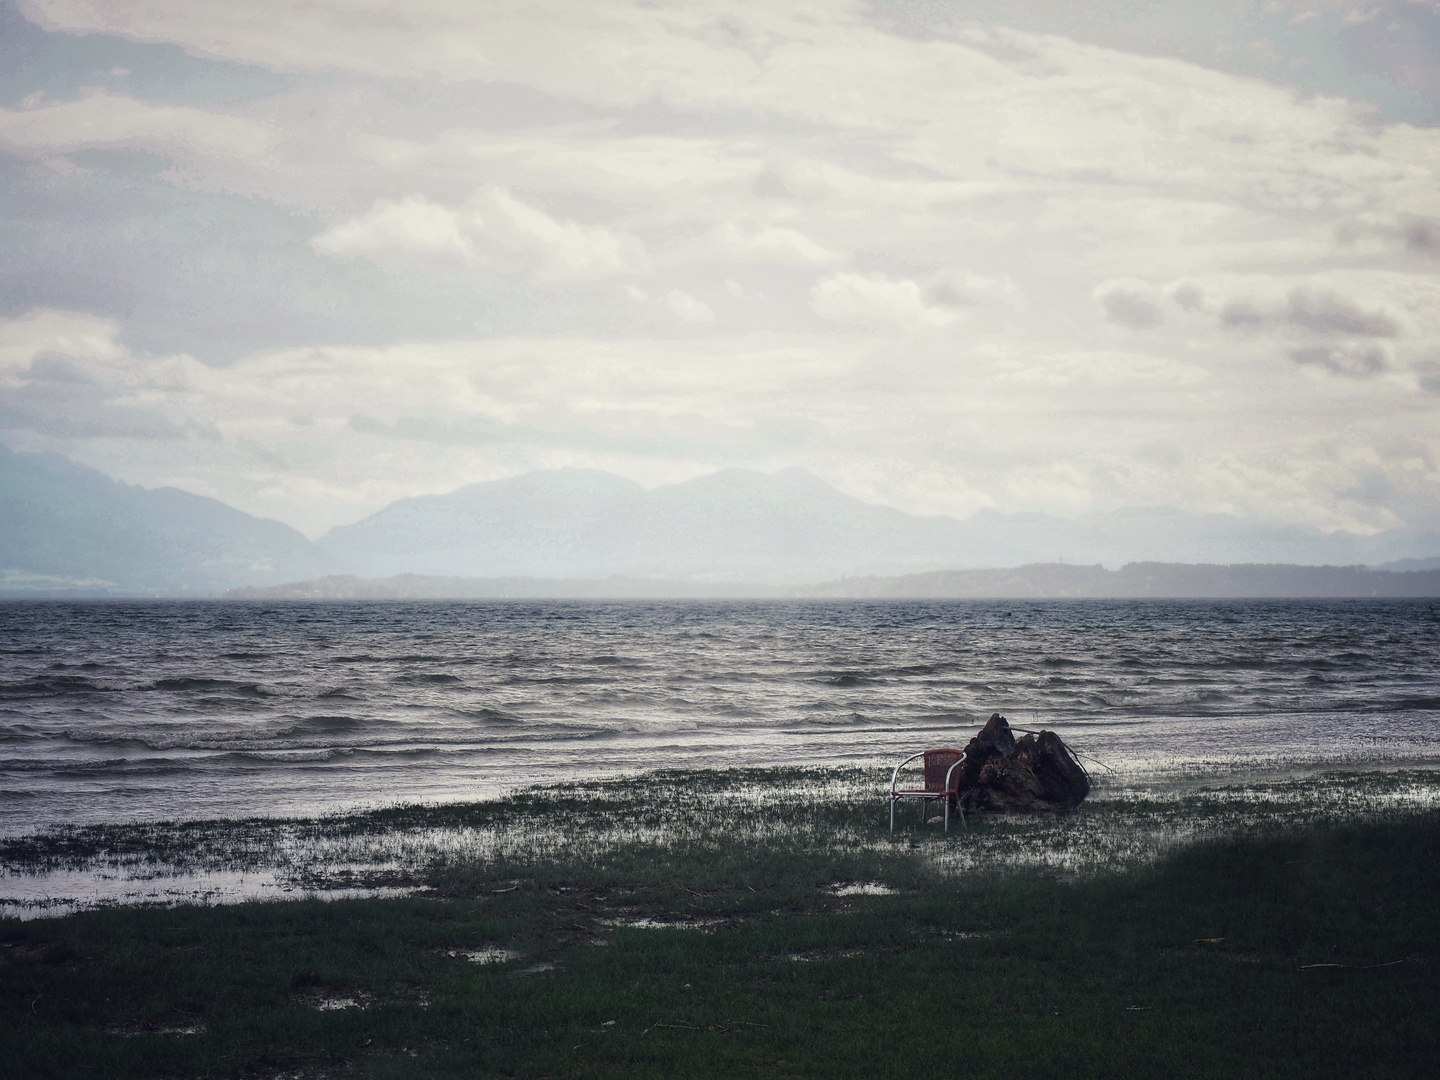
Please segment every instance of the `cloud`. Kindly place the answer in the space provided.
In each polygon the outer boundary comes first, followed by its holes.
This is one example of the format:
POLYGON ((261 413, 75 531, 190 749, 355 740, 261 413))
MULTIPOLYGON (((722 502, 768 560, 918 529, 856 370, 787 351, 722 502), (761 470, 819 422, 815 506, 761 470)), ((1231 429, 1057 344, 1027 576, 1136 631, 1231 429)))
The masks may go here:
POLYGON ((359 255, 380 260, 394 257, 457 262, 472 265, 480 260, 480 254, 460 215, 417 194, 396 200, 379 199, 367 213, 338 224, 312 240, 312 246, 321 253, 333 256, 359 255))
POLYGON ((183 387, 187 368, 198 367, 188 357, 138 361, 119 343, 116 323, 83 314, 53 310, 36 310, 16 319, 0 320, 0 429, 23 430, 61 438, 182 439, 199 428, 168 413, 159 401, 183 387))
POLYGON ((100 361, 112 362, 123 358, 128 354, 117 341, 119 329, 116 321, 86 314, 46 309, 36 309, 16 318, 0 320, 0 378, 12 378, 42 355, 80 356, 100 361))
POLYGON ((709 305, 680 289, 674 289, 666 294, 665 301, 670 310, 682 321, 693 324, 706 323, 715 320, 715 314, 709 305))
POLYGON ((1228 300, 1222 307, 1219 315, 1220 321, 1224 326, 1238 330, 1255 330, 1277 322, 1281 317, 1279 311, 1268 307, 1253 299, 1244 297, 1228 300))
POLYGON ((1392 338, 1400 335, 1400 327, 1396 320, 1386 312, 1378 310, 1366 310, 1347 298, 1340 295, 1307 288, 1296 288, 1289 296, 1287 317, 1290 323, 1320 334, 1334 334, 1392 338))
POLYGON ((776 225, 743 226, 733 221, 726 221, 712 229, 707 238, 709 245, 723 258, 739 262, 775 263, 802 266, 829 266, 844 260, 841 254, 823 246, 796 229, 776 225))
POLYGON ((478 190, 462 207, 453 210, 417 194, 398 199, 378 199, 367 213, 337 224, 311 241, 318 252, 334 256, 360 255, 378 261, 417 261, 471 266, 484 263, 528 269, 544 279, 569 280, 649 273, 650 265, 643 245, 636 239, 605 228, 557 219, 519 200, 504 188, 493 186, 478 190))
POLYGON ((1175 304, 1187 312, 1194 314, 1209 312, 1209 300, 1203 288, 1194 282, 1182 282, 1172 290, 1171 297, 1175 304))
POLYGON ((844 323, 901 329, 905 331, 948 326, 958 317, 954 311, 927 301, 924 289, 915 280, 894 280, 879 274, 864 275, 842 271, 816 283, 811 292, 813 310, 823 318, 844 323))
POLYGON ((1390 367, 1390 356, 1383 345, 1350 345, 1337 347, 1309 347, 1290 350, 1288 355, 1296 364, 1320 366, 1336 374, 1354 378, 1367 378, 1382 373, 1390 367))
POLYGON ((1401 216, 1398 230, 1408 250, 1433 258, 1440 258, 1440 220, 1414 214, 1401 216))
POLYGON ((1104 285, 1095 291, 1109 321, 1136 330, 1151 329, 1161 325, 1164 319, 1160 306, 1150 294, 1150 290, 1142 285, 1138 287, 1125 283, 1115 282, 1104 285))
POLYGON ((1302 330, 1321 337, 1335 336, 1396 338, 1402 335, 1402 325, 1393 314, 1380 307, 1366 307, 1333 290, 1307 285, 1291 288, 1283 300, 1273 296, 1242 295, 1226 301, 1220 309, 1220 323, 1232 329, 1247 331, 1284 327, 1302 330))
POLYGON ((276 143, 276 131, 265 125, 248 119, 177 105, 154 105, 116 94, 96 93, 68 102, 23 109, 0 109, 0 150, 28 156, 120 147, 148 149, 161 152, 260 158, 271 152, 276 143))

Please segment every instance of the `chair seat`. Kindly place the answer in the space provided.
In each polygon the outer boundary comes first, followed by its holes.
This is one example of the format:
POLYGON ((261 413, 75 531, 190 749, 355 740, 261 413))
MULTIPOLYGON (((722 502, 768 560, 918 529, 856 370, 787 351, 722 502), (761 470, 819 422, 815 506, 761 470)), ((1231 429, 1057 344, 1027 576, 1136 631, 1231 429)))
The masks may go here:
POLYGON ((929 801, 945 801, 945 824, 948 832, 949 817, 951 808, 959 808, 963 823, 963 810, 954 801, 959 794, 958 782, 963 774, 955 775, 967 758, 964 750, 953 748, 934 748, 910 755, 894 769, 891 780, 890 827, 893 834, 895 823, 895 812, 898 802, 906 800, 929 801), (898 788, 899 774, 908 764, 920 758, 924 759, 924 788, 898 788))

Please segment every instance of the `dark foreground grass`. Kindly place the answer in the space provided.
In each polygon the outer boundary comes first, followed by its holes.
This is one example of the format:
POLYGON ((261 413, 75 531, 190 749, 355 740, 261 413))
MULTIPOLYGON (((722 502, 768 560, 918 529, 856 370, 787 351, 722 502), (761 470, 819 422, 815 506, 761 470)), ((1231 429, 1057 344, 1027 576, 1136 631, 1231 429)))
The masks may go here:
POLYGON ((107 910, 31 922, 0 922, 0 1077, 732 1076, 1415 1077, 1440 1075, 1440 820, 1414 813, 1374 824, 1315 824, 1279 835, 1201 842, 1141 868, 1065 880, 1022 871, 943 876, 933 869, 935 836, 837 849, 791 836, 709 834, 689 847, 638 843, 529 862, 513 856, 435 866, 427 898, 107 910), (836 883, 884 881, 894 893, 837 895, 836 883))

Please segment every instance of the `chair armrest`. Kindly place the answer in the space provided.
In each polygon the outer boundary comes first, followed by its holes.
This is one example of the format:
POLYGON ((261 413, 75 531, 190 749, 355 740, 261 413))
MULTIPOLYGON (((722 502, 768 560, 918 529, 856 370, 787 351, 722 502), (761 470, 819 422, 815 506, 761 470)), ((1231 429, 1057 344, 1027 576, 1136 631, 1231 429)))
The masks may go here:
POLYGON ((944 790, 947 794, 951 792, 951 776, 954 774, 955 770, 966 762, 967 755, 963 751, 960 756, 948 769, 945 777, 944 790))
POLYGON ((893 796, 896 790, 899 772, 908 764, 918 758, 924 757, 925 752, 922 751, 907 758, 896 767, 892 776, 892 780, 891 791, 893 796))

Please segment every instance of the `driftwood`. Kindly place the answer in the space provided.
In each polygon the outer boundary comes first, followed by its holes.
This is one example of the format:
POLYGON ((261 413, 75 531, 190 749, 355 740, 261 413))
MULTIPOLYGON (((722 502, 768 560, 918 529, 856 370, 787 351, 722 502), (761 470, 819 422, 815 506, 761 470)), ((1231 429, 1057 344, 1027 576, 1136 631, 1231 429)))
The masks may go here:
POLYGON ((1027 733, 1017 740, 1005 718, 996 712, 965 748, 966 756, 958 782, 958 802, 965 810, 1030 811, 1074 810, 1091 790, 1088 776, 1071 750, 1054 732, 1027 733))

